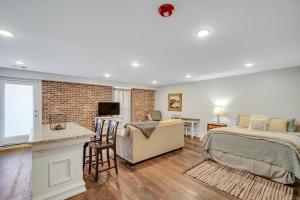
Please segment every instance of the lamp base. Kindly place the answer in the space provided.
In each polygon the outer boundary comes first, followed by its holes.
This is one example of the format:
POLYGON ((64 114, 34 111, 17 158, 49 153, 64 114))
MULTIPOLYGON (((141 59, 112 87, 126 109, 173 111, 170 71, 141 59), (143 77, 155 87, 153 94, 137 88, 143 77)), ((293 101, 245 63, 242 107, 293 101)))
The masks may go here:
POLYGON ((217 115, 217 124, 220 124, 220 117, 221 116, 217 115))

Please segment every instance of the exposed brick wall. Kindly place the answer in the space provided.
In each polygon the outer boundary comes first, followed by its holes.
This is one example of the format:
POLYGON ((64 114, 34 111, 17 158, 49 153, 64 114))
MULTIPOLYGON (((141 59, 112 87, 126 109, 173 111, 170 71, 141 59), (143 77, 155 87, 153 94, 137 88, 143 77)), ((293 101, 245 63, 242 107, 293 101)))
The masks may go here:
POLYGON ((132 91, 132 120, 135 121, 145 121, 146 119, 146 114, 150 111, 154 110, 154 103, 155 95, 155 91, 150 90, 134 89, 132 91))
POLYGON ((112 87, 108 86, 91 85, 85 84, 69 83, 49 81, 42 81, 42 120, 43 124, 49 123, 49 114, 66 114, 67 118, 67 121, 77 123, 89 129, 93 130, 94 126, 94 119, 97 115, 99 101, 111 101, 112 97, 112 87))

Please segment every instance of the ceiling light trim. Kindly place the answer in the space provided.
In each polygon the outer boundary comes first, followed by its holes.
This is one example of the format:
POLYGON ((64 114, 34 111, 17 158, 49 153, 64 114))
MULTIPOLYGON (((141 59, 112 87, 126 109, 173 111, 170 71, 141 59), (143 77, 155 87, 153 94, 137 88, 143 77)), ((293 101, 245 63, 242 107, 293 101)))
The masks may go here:
POLYGON ((12 32, 2 29, 0 29, 0 36, 1 36, 5 37, 10 38, 14 37, 14 34, 12 32))
POLYGON ((254 66, 255 65, 251 62, 249 62, 245 64, 245 67, 250 68, 254 66))
POLYGON ((210 35, 211 35, 212 31, 213 33, 212 28, 210 28, 206 27, 208 28, 203 28, 199 29, 196 33, 196 37, 199 38, 204 38, 210 35))

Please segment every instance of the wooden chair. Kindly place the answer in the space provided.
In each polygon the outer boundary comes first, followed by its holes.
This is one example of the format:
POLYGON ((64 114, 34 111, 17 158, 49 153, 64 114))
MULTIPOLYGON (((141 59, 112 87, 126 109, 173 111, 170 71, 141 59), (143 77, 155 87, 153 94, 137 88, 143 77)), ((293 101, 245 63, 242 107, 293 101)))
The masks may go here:
MULTIPOLYGON (((101 141, 102 141, 102 134, 105 121, 105 120, 99 118, 96 120, 95 129, 95 133, 94 137, 90 139, 90 142, 101 141)), ((88 162, 86 162, 86 159, 90 157, 88 156, 86 156, 86 150, 88 146, 89 142, 86 142, 83 147, 83 172, 84 170, 85 164, 88 164, 88 162)), ((103 158, 101 153, 100 157, 101 155, 102 166, 103 164, 103 158)))
POLYGON ((99 180, 98 179, 98 173, 115 168, 116 174, 118 174, 117 162, 116 153, 116 144, 117 130, 119 122, 115 121, 109 120, 108 124, 106 137, 106 141, 102 141, 90 142, 89 145, 89 173, 90 175, 93 162, 92 164, 92 151, 94 151, 96 163, 95 161, 95 181, 99 180), (102 155, 102 150, 106 150, 107 154, 107 159, 105 162, 101 161, 101 164, 108 162, 108 167, 104 169, 99 171, 99 154, 102 155), (113 152, 114 157, 110 157, 109 152, 110 148, 113 152), (114 160, 114 164, 112 167, 110 163, 110 158, 114 160))

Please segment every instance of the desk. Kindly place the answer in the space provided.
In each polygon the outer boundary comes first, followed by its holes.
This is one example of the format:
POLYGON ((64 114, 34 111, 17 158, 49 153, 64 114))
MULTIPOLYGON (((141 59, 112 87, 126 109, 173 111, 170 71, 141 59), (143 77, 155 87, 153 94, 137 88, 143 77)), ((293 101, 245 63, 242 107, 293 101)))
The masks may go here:
POLYGON ((192 140, 194 136, 199 136, 200 128, 200 119, 196 118, 184 117, 173 117, 173 119, 180 119, 184 121, 185 123, 185 135, 191 135, 192 140), (189 134, 186 128, 187 124, 191 124, 191 130, 189 134))

